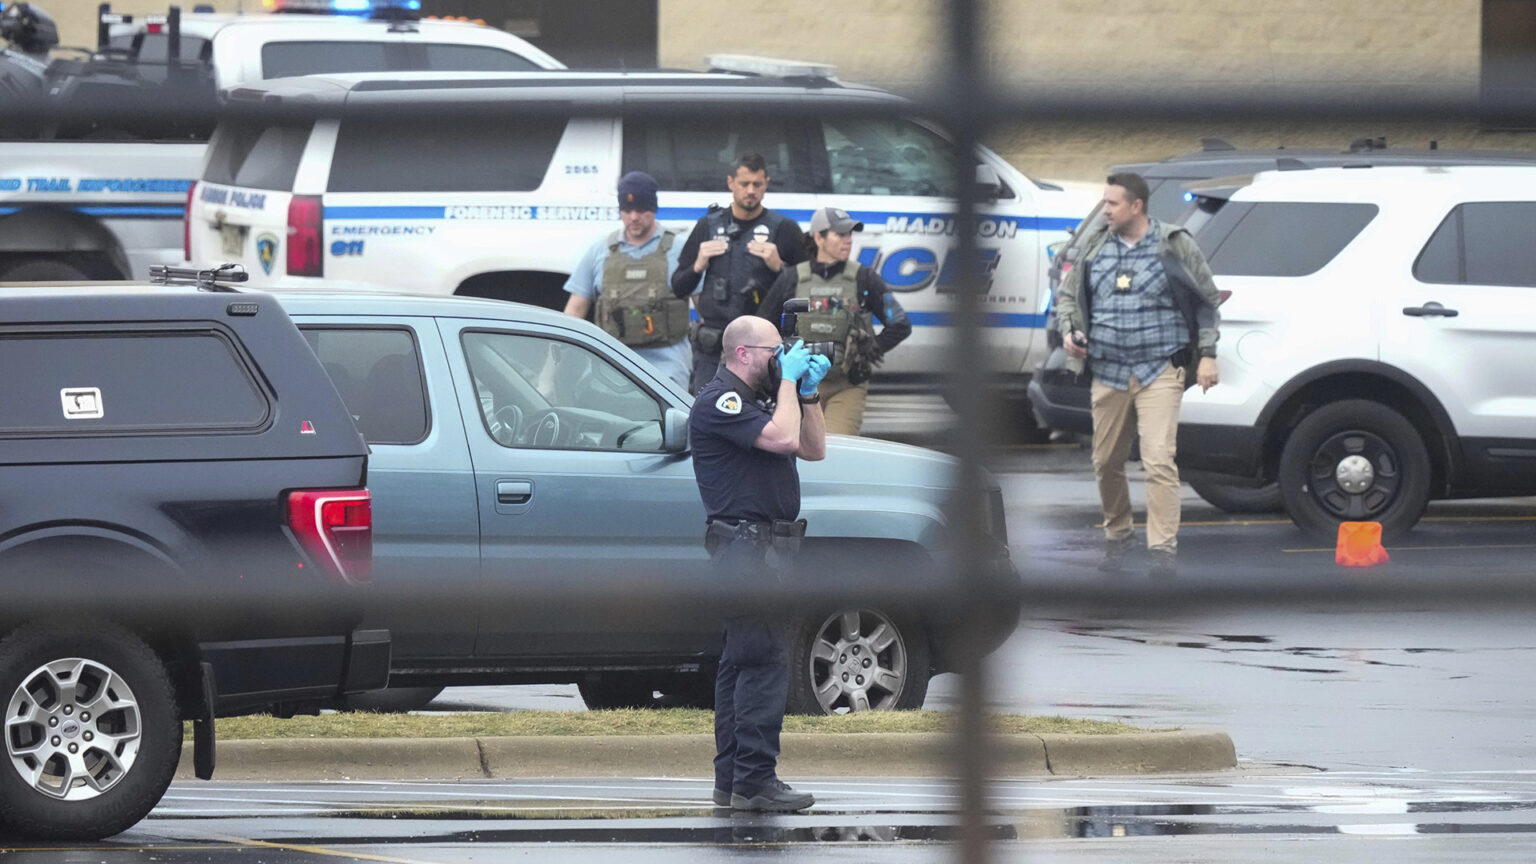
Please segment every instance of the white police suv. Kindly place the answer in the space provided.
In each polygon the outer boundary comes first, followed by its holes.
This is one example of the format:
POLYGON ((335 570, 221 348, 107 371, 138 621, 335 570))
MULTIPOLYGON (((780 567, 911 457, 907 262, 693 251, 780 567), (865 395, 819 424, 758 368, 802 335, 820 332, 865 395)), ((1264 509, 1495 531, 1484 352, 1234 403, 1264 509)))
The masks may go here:
POLYGON ((105 9, 100 20, 106 47, 128 54, 140 65, 166 64, 172 40, 177 42, 179 60, 211 67, 214 85, 219 89, 265 79, 340 72, 421 70, 452 71, 522 71, 565 68, 562 63, 528 42, 503 30, 467 21, 422 19, 419 0, 263 0, 263 11, 271 14, 188 13, 179 16, 179 33, 173 38, 169 16, 119 15, 105 9))
POLYGON ((288 76, 327 72, 392 71, 409 69, 506 71, 562 68, 560 63, 525 41, 503 31, 469 22, 420 20, 416 0, 268 0, 269 14, 122 15, 105 8, 99 19, 97 52, 87 61, 55 59, 47 68, 45 105, 67 120, 46 131, 8 130, 8 121, 26 120, 13 95, 0 85, 0 280, 68 281, 89 278, 143 278, 151 265, 177 260, 183 253, 186 198, 199 169, 217 109, 216 89, 288 76))
MULTIPOLYGON (((188 208, 189 258, 196 263, 243 262, 257 284, 359 282, 429 293, 477 296, 561 306, 564 280, 587 245, 619 224, 613 189, 622 173, 643 169, 660 182, 660 221, 684 235, 711 204, 730 204, 724 180, 739 153, 756 149, 769 161, 768 206, 806 224, 816 207, 842 206, 864 223, 854 255, 878 270, 909 313, 915 333, 886 359, 881 378, 939 371, 956 280, 953 255, 956 150, 942 133, 912 115, 913 105, 881 90, 838 82, 827 67, 713 58, 715 67, 751 68, 757 72, 344 75, 271 82, 227 91, 231 114, 218 128, 188 208)), ((977 179, 996 199, 985 206, 979 227, 991 368, 1008 373, 1019 392, 1045 346, 1047 244, 1063 239, 1092 206, 1095 195, 1032 181, 984 148, 975 155, 977 179)))
POLYGON ((1235 185, 1197 189, 1198 212, 1186 220, 1228 299, 1222 307, 1221 384, 1205 393, 1192 388, 1185 397, 1178 440, 1182 468, 1258 482, 1278 481, 1288 513, 1299 526, 1331 539, 1341 521, 1376 521, 1394 535, 1414 526, 1432 499, 1536 494, 1536 393, 1529 370, 1536 367, 1536 279, 1536 166, 1422 166, 1342 168, 1267 172, 1235 185))

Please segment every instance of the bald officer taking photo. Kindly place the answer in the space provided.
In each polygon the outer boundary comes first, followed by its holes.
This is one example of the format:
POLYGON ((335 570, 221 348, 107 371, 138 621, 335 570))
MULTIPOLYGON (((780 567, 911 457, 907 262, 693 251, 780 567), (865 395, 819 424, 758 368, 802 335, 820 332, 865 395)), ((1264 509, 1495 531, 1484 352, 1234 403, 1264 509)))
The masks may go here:
MULTIPOLYGON (((813 355, 799 342, 786 350, 774 325, 750 314, 728 323, 722 334, 722 362, 715 375, 696 395, 689 426, 695 474, 707 515, 705 544, 718 577, 748 590, 785 577, 807 528, 799 518, 800 494, 797 459, 819 461, 826 456, 826 434, 818 387, 832 365, 827 357, 813 355)), ((714 804, 740 810, 793 812, 815 804, 812 795, 794 790, 777 777, 776 767, 788 687, 788 663, 783 620, 735 611, 726 618, 716 686, 715 729, 716 742, 714 804)))

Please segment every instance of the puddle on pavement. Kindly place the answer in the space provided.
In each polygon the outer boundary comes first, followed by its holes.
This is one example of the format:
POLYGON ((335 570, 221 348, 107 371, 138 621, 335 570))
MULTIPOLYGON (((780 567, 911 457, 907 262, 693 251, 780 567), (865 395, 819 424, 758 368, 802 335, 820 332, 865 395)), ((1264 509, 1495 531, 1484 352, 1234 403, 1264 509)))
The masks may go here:
POLYGON ((1346 668, 1333 669, 1278 663, 1256 662, 1247 658, 1275 655, 1371 666, 1411 669, 1420 668, 1410 663, 1393 662, 1369 656, 1376 653, 1413 655, 1437 652, 1454 653, 1450 648, 1385 648, 1379 649, 1352 647, 1288 646, 1275 645, 1273 637, 1255 634, 1196 634, 1200 639, 1171 634, 1163 635, 1139 633, 1133 628, 1117 624, 1102 624, 1078 620, 1055 620, 1051 622, 1061 633, 1155 647, 1169 647, 1212 651, 1217 653, 1238 655, 1243 658, 1224 661, 1232 664, 1283 672, 1335 675, 1348 673, 1346 668))
MULTIPOLYGON (((483 828, 437 833, 424 833, 395 838, 384 842, 409 844, 600 843, 675 843, 721 845, 748 844, 884 843, 957 842, 960 837, 960 826, 949 823, 924 825, 841 824, 813 821, 818 817, 756 815, 723 817, 718 825, 654 825, 554 826, 544 825, 509 828, 483 828)), ((377 845, 382 839, 373 835, 356 837, 328 836, 307 838, 283 837, 284 845, 319 846, 377 845)), ((987 839, 995 841, 1021 839, 1017 827, 1011 824, 987 825, 987 839)))
MULTIPOLYGON (((1387 834, 1396 835, 1462 833, 1536 833, 1536 821, 1505 823, 1443 821, 1431 822, 1367 822, 1348 824, 1244 821, 1244 817, 1284 814, 1296 815, 1333 813, 1329 806, 1294 804, 1265 805, 1146 805, 1072 808, 1031 812, 1029 824, 1020 826, 1020 835, 1034 839, 1256 834, 1387 834), (1187 817, 1204 817, 1196 821, 1187 817)), ((1452 801, 1448 802, 1407 802, 1399 812, 1443 815, 1517 812, 1536 810, 1536 801, 1508 802, 1452 801)))

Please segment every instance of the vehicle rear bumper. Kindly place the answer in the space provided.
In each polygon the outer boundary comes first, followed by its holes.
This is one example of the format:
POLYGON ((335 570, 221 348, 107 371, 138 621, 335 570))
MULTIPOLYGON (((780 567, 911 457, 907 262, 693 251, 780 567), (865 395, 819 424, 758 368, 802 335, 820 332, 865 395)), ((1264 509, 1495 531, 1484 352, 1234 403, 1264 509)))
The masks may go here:
POLYGON ((199 643, 200 659, 212 667, 216 692, 215 714, 223 716, 273 705, 328 701, 343 694, 387 687, 390 661, 390 638, 387 630, 357 630, 344 635, 241 640, 199 643))
POLYGON ((1091 389, 1084 378, 1064 368, 1053 369, 1042 367, 1032 377, 1028 386, 1028 396, 1037 423, 1046 428, 1075 433, 1090 434, 1092 430, 1091 405, 1091 389))

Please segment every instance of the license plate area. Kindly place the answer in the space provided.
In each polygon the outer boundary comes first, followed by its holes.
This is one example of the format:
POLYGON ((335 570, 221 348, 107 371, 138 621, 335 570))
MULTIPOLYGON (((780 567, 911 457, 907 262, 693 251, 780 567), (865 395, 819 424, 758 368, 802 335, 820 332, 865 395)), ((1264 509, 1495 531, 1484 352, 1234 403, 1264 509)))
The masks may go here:
POLYGON ((244 253, 244 248, 249 231, 248 226, 223 223, 218 226, 222 247, 222 251, 225 256, 242 257, 244 253))

